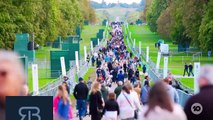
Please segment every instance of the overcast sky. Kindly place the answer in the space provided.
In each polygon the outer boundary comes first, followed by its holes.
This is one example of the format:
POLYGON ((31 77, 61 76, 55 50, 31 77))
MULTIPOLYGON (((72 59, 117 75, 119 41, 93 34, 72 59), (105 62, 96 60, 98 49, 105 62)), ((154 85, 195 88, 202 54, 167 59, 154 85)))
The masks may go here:
MULTIPOLYGON (((130 4, 134 2, 139 3, 140 3, 141 0, 118 0, 122 3, 126 3, 130 4)), ((119 1, 117 0, 103 0, 107 3, 117 3, 119 1)), ((90 1, 95 1, 101 3, 103 1, 101 0, 92 0, 90 1)))

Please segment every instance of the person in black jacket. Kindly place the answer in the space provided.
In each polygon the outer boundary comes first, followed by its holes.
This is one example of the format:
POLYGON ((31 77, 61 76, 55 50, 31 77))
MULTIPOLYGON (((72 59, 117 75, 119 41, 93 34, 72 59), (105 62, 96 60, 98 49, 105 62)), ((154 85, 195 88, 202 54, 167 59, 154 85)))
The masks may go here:
POLYGON ((212 103, 213 99, 213 65, 204 65, 202 68, 201 66, 200 75, 198 78, 198 82, 200 90, 200 92, 189 98, 185 106, 184 110, 187 116, 187 119, 190 120, 213 120, 213 113, 212 115, 213 107, 212 103))
POLYGON ((95 82, 92 86, 91 93, 89 96, 89 113, 91 116, 91 120, 101 120, 102 116, 103 109, 104 103, 100 90, 101 88, 101 84, 99 82, 95 82))
POLYGON ((119 107, 117 102, 116 99, 115 101, 116 97, 115 93, 109 93, 108 98, 107 102, 106 100, 105 106, 103 112, 106 120, 117 120, 118 119, 119 111, 119 107))
POLYGON ((189 72, 188 74, 189 78, 191 73, 193 77, 194 76, 193 71, 193 66, 190 62, 189 68, 189 72))
POLYGON ((189 73, 188 71, 188 67, 187 63, 185 63, 184 68, 184 72, 183 76, 185 76, 186 72, 188 76, 189 73))
POLYGON ((75 98, 77 101, 77 107, 79 114, 79 119, 82 120, 84 119, 82 118, 86 115, 87 109, 87 104, 86 102, 89 90, 87 86, 84 82, 83 78, 80 77, 79 80, 79 84, 76 85, 74 89, 74 93, 73 94, 75 98))

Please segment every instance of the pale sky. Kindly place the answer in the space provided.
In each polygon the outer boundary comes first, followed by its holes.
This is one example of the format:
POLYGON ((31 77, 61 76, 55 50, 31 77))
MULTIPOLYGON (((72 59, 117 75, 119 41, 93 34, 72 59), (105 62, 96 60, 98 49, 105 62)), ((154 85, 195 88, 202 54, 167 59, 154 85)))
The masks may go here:
MULTIPOLYGON (((121 4, 122 3, 126 3, 130 4, 134 2, 139 3, 140 3, 141 0, 119 0, 121 4)), ((119 1, 117 0, 103 0, 107 3, 117 3, 119 1)), ((101 0, 92 0, 90 1, 95 1, 101 3, 103 1, 101 0)))

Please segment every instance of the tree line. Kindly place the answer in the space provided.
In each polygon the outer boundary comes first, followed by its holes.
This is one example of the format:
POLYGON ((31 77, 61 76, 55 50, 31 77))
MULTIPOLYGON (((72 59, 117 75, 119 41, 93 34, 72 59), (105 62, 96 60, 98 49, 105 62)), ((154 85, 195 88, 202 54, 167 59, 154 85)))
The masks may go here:
POLYGON ((92 23, 96 22, 95 10, 91 8, 89 0, 1 0, 0 3, 0 48, 8 49, 12 49, 15 39, 15 33, 28 33, 32 35, 34 33, 35 42, 43 46, 46 42, 53 41, 59 36, 66 37, 66 36, 75 34, 77 26, 83 27, 84 20, 88 20, 91 24, 92 23))
POLYGON ((180 44, 189 44, 193 46, 194 47, 205 50, 213 49, 213 0, 147 0, 144 12, 142 13, 142 17, 148 24, 152 32, 158 32, 161 36, 165 38, 170 39, 175 43, 180 44))

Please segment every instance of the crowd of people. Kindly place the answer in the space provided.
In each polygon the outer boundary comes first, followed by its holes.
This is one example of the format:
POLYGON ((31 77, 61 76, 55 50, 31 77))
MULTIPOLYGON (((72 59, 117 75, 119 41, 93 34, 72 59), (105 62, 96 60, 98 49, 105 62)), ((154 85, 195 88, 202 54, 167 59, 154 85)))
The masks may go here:
MULTIPOLYGON (((87 83, 81 78, 79 78, 79 84, 76 85, 73 93, 77 101, 78 116, 80 120, 83 120, 88 113, 91 117, 91 120, 184 120, 191 119, 192 115, 187 104, 184 110, 179 104, 179 96, 176 89, 183 90, 178 82, 173 77, 171 73, 168 73, 168 77, 158 82, 151 86, 149 77, 146 72, 146 64, 143 65, 140 59, 136 57, 134 57, 132 53, 128 51, 125 44, 124 44, 122 31, 120 23, 112 23, 112 27, 113 29, 111 33, 112 37, 108 42, 107 40, 107 46, 100 48, 99 53, 94 53, 91 59, 92 66, 96 67, 96 79, 92 80, 90 77, 87 83), (145 79, 141 79, 141 75, 143 75, 145 79), (139 69, 143 69, 140 74, 139 69)), ((192 71, 193 68, 191 64, 187 68, 187 74, 192 71)), ((201 78, 207 81, 211 81, 213 79, 207 79, 201 76, 201 78)), ((195 102, 190 102, 190 99, 188 104, 195 102)), ((208 87, 212 85, 207 84, 208 87)), ((205 118, 204 116, 201 117, 205 118)))
MULTIPOLYGON (((140 58, 134 57, 132 53, 128 51, 124 43, 122 29, 122 25, 119 21, 112 23, 113 32, 111 32, 112 38, 107 43, 106 47, 101 48, 98 53, 94 53, 91 59, 92 65, 97 68, 96 73, 96 79, 92 80, 90 77, 87 83, 83 78, 79 77, 79 82, 75 87, 73 93, 70 92, 71 83, 67 77, 64 77, 64 82, 58 86, 57 94, 54 98, 53 103, 54 120, 70 120, 74 118, 74 108, 70 99, 70 95, 73 94, 76 100, 76 108, 78 111, 78 116, 80 120, 84 120, 86 115, 90 116, 91 120, 188 120, 213 120, 213 116, 211 113, 213 109, 212 103, 213 99, 213 65, 205 65, 201 68, 201 72, 198 79, 198 84, 200 89, 199 93, 189 98, 184 108, 183 108, 178 104, 180 100, 176 90, 172 84, 173 80, 170 74, 167 78, 166 78, 155 83, 151 83, 149 77, 146 72, 146 65, 144 66, 141 61, 140 58), (141 75, 144 75, 144 79, 141 79, 141 75), (200 106, 194 106, 194 104, 200 104, 200 106), (139 69, 144 69, 140 73, 139 69)), ((6 102, 5 100, 6 96, 28 96, 28 89, 25 83, 24 71, 18 56, 12 52, 4 51, 0 51, 0 120, 5 120, 5 109, 6 102)))

